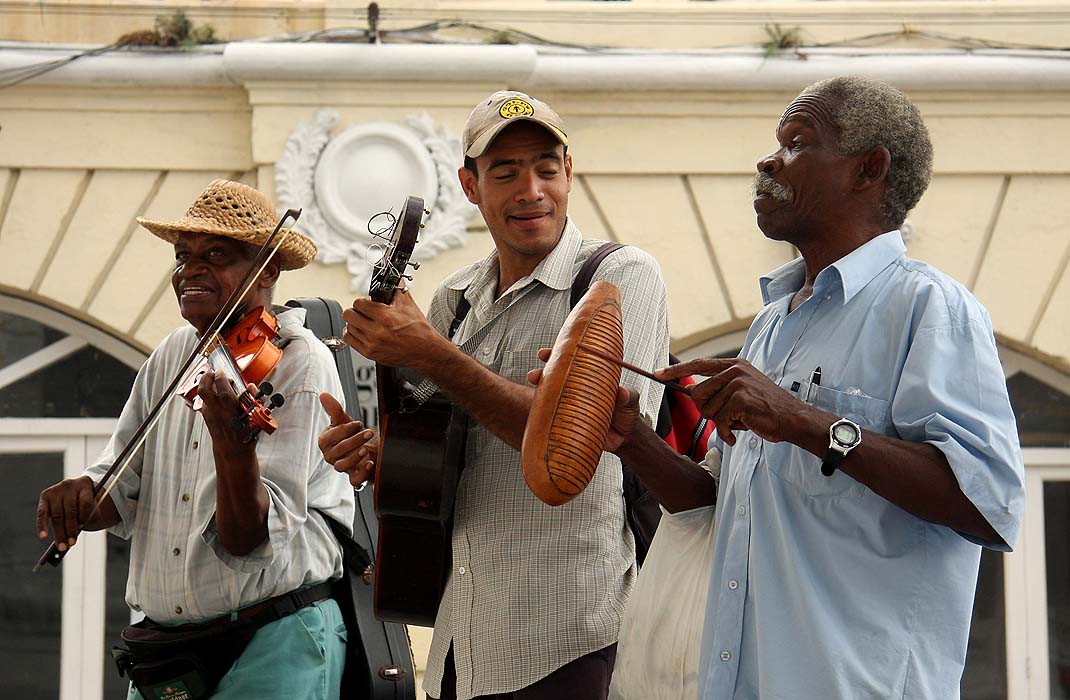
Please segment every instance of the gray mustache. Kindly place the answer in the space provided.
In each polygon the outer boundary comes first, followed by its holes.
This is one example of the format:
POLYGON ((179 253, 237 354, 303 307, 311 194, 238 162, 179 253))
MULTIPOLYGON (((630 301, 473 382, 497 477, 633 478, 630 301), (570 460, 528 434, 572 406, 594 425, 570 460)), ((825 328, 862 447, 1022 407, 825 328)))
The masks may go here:
POLYGON ((792 193, 791 189, 779 183, 766 173, 758 173, 752 183, 752 195, 756 196, 764 194, 772 197, 776 200, 782 202, 789 202, 792 198, 792 193))

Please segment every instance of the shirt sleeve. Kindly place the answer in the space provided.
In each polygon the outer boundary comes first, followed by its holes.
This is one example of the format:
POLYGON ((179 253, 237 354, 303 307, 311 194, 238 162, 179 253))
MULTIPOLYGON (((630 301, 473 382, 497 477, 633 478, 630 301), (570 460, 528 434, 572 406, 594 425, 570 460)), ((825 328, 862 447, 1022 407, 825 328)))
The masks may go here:
MULTIPOLYGON (((267 520, 268 537, 250 553, 240 556, 232 555, 221 545, 214 514, 200 536, 223 563, 236 571, 254 573, 270 566, 285 550, 306 525, 311 510, 316 510, 349 528, 355 515, 352 489, 347 478, 326 464, 318 447, 318 436, 329 424, 329 419, 319 403, 318 392, 327 391, 338 397, 343 396, 342 388, 333 364, 312 353, 303 371, 304 381, 296 385, 300 388, 286 395, 286 403, 276 413, 279 429, 269 436, 262 436, 256 446, 261 479, 270 499, 267 520)), ((307 340, 290 343, 287 353, 299 347, 307 347, 307 340)))
MULTIPOLYGON (((627 362, 651 371, 667 366, 669 354, 668 316, 666 291, 660 269, 652 256, 638 248, 628 246, 613 253, 602 262, 592 280, 602 280, 612 283, 620 289, 624 337, 624 358, 627 362)), ((655 426, 664 388, 661 384, 624 369, 621 379, 622 385, 639 392, 641 413, 649 425, 655 426)))
POLYGON ((930 443, 944 454, 962 491, 998 534, 1002 541, 987 542, 962 534, 968 540, 996 550, 1011 551, 1019 530, 1024 509, 1024 471, 1014 415, 1007 394, 1005 378, 998 358, 992 329, 986 313, 974 302, 965 301, 948 317, 941 304, 929 303, 923 311, 892 402, 892 420, 900 436, 907 441, 930 443))
POLYGON ((436 290, 428 307, 427 318, 430 324, 443 336, 447 335, 449 326, 453 321, 455 310, 451 310, 449 306, 449 297, 454 296, 459 300, 463 293, 452 290, 444 286, 440 286, 436 290))
MULTIPOLYGON (((115 429, 104 449, 94 462, 82 473, 98 483, 132 439, 151 409, 151 398, 152 377, 159 362, 158 350, 142 366, 137 373, 129 396, 122 410, 115 429)), ((125 540, 132 536, 137 510, 145 448, 143 443, 131 456, 127 467, 112 477, 113 483, 109 495, 120 516, 120 522, 107 530, 125 540)))

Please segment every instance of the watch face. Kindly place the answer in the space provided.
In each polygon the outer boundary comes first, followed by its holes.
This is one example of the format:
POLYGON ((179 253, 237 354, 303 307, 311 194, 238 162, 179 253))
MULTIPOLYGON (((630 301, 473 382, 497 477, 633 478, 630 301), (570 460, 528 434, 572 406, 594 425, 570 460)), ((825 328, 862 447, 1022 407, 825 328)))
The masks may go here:
POLYGON ((839 443, 843 445, 851 445, 858 439, 858 432, 853 425, 846 423, 838 423, 833 430, 833 438, 839 443))

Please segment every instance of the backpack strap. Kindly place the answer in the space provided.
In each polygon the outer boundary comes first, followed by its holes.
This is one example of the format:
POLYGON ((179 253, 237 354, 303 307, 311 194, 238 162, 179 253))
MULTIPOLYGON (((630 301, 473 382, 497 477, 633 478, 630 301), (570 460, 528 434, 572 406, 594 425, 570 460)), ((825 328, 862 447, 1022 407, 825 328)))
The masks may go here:
POLYGON ((618 242, 606 242, 595 251, 584 263, 573 282, 570 297, 570 308, 574 308, 589 287, 594 274, 601 263, 608 255, 626 246, 618 242))
MULTIPOLYGON (((609 255, 625 246, 625 244, 614 242, 606 242, 595 251, 584 263, 576 277, 571 288, 570 299, 570 308, 574 308, 578 301, 586 292, 597 269, 603 260, 609 255)), ((465 295, 468 292, 466 288, 457 304, 453 319, 448 330, 447 336, 451 341, 471 308, 471 305, 465 295)))
POLYGON ((466 317, 471 308, 471 303, 466 299, 467 287, 462 292, 461 297, 457 304, 455 311, 454 318, 450 325, 447 335, 448 339, 452 340, 463 321, 466 317))

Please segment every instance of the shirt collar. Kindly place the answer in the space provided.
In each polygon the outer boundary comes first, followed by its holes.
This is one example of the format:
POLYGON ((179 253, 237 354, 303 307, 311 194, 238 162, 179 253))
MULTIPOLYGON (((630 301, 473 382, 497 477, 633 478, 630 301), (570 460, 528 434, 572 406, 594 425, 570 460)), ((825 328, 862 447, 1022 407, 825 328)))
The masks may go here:
POLYGON ((573 281, 573 268, 582 243, 582 237, 579 231, 570 218, 566 218, 566 222, 562 235, 554 249, 538 264, 529 277, 538 281, 555 290, 566 290, 571 288, 573 281))
MULTIPOLYGON (((819 273, 815 282, 815 293, 820 289, 830 292, 836 289, 842 293, 842 303, 847 303, 879 273, 907 251, 899 230, 893 230, 877 236, 830 265, 819 273)), ((801 288, 805 280, 805 262, 800 256, 760 278, 759 283, 764 304, 768 304, 788 294, 793 294, 801 288)))
MULTIPOLYGON (((553 289, 562 290, 571 288, 573 275, 573 264, 579 252, 583 237, 570 218, 566 218, 566 223, 562 235, 554 249, 543 259, 529 275, 519 280, 513 285, 514 289, 522 288, 532 281, 536 280, 553 289)), ((482 289, 487 284, 497 284, 499 269, 498 251, 494 250, 485 258, 471 267, 467 272, 452 280, 448 286, 454 290, 464 290, 470 287, 482 289)))

